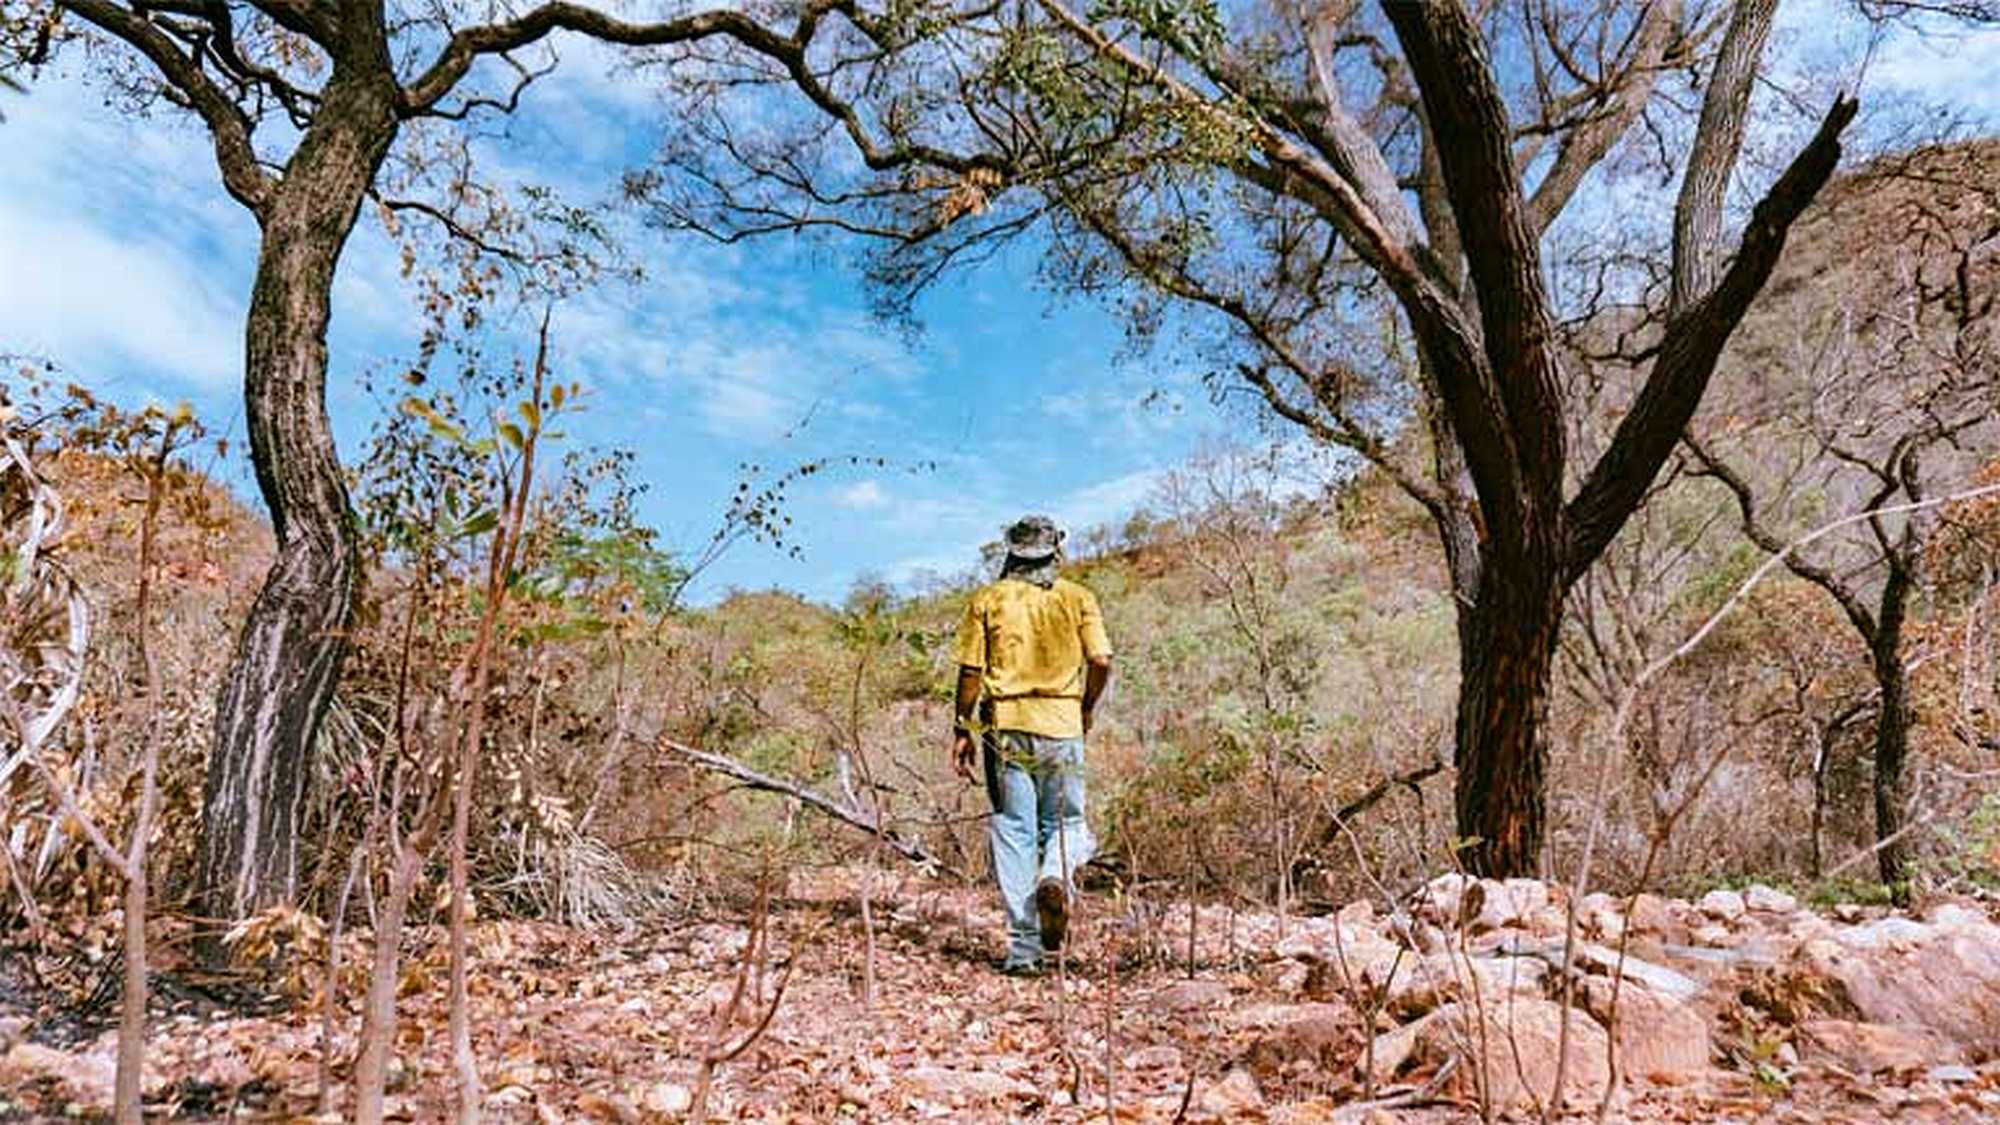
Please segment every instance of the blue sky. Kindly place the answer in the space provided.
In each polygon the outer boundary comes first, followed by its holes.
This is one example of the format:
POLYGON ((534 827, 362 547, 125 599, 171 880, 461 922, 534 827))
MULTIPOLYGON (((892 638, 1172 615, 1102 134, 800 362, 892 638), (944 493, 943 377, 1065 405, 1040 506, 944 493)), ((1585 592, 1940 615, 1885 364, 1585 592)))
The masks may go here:
MULTIPOLYGON (((714 528, 747 462, 775 470, 816 456, 886 458, 887 468, 841 468, 794 488, 791 508, 802 560, 745 542, 719 563, 695 593, 710 598, 726 587, 782 586, 819 599, 839 599, 863 575, 899 581, 966 571, 1003 522, 1026 510, 1048 511, 1075 528, 1120 518, 1143 502, 1158 476, 1224 423, 1188 368, 1121 360, 1123 325, 1102 306, 1059 300, 1034 285, 1031 249, 950 281, 923 305, 923 330, 913 336, 872 320, 855 266, 843 248, 781 237, 733 247, 647 230, 625 216, 627 251, 646 268, 643 284, 608 283, 556 309, 553 332, 560 374, 584 384, 590 407, 567 428, 572 442, 631 448, 650 490, 643 513, 671 544, 695 549, 714 528)), ((126 120, 74 77, 55 73, 9 104, 0 131, 13 156, 0 168, 0 350, 54 357, 70 376, 128 400, 192 401, 213 429, 240 435, 240 338, 257 237, 253 220, 220 191, 202 136, 173 119, 126 120)), ((343 456, 353 460, 380 405, 359 390, 360 372, 410 356, 417 320, 392 247, 365 215, 336 279, 329 404, 343 456)), ((633 159, 634 111, 584 59, 571 80, 537 86, 493 154, 498 165, 548 153, 549 165, 525 170, 582 203, 606 196, 633 159)), ((235 458, 222 469, 250 497, 247 466, 235 458)), ((510 334, 525 342, 534 325, 521 315, 510 334)))
MULTIPOLYGON (((777 586, 836 600, 862 575, 898 580, 966 571, 1003 521, 1024 510, 1048 511, 1074 528, 1119 519, 1146 501, 1159 476, 1216 433, 1244 429, 1244 417, 1211 406, 1192 367, 1168 350, 1122 361, 1123 329, 1110 311, 1039 290, 1031 248, 952 279, 922 306, 924 333, 911 340, 870 320, 855 271, 840 249, 780 239, 729 248, 643 230, 628 219, 628 249, 649 275, 644 286, 607 285, 557 310, 555 328, 560 371, 589 389, 592 408, 571 430, 576 439, 635 450, 640 475, 653 484, 643 513, 673 545, 696 546, 712 529, 746 461, 777 467, 818 456, 886 457, 889 469, 844 470, 799 488, 791 507, 803 560, 743 544, 708 577, 698 597, 730 587, 777 586)), ((7 96, 0 171, 0 350, 52 356, 76 376, 125 399, 191 400, 215 429, 240 434, 240 335, 256 240, 252 219, 221 192, 203 136, 167 115, 129 121, 72 74, 48 73, 27 98, 7 96)), ((603 57, 567 42, 564 69, 532 90, 506 135, 487 144, 490 166, 559 185, 574 203, 601 199, 645 152, 644 97, 608 78, 603 57)), ((409 355, 417 319, 388 241, 365 219, 337 278, 330 402, 343 455, 354 458, 377 406, 358 390, 360 372, 409 355)), ((1989 129, 2000 122, 2000 35, 1889 41, 1868 61, 1866 94, 1946 95, 1989 129)), ((1867 36, 1843 3, 1817 0, 1789 5, 1786 24, 1799 60, 1858 74, 1867 36)), ((250 496, 244 465, 223 467, 250 496)))

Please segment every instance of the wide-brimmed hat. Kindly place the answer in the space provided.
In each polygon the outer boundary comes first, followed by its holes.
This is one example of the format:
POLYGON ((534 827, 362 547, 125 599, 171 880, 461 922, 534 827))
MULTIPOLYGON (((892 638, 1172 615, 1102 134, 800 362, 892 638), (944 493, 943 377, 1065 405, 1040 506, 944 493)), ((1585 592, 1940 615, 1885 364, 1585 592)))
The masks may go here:
POLYGON ((1006 529, 1005 537, 1008 554, 1016 558, 1035 560, 1050 558, 1056 554, 1063 538, 1063 533, 1049 517, 1029 514, 1006 529))

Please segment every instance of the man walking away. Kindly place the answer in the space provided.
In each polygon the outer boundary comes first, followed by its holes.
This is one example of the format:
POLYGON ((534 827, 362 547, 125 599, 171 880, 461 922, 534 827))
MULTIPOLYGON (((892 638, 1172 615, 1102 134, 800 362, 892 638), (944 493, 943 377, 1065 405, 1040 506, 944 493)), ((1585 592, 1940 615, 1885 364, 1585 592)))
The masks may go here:
POLYGON ((1039 970, 1044 952, 1060 949, 1066 933, 1075 871, 1094 853, 1095 841, 1084 816, 1084 739, 1110 675, 1111 649, 1096 598, 1086 587, 1058 576, 1062 534, 1046 516, 1027 516, 1006 531, 1007 556, 999 579, 973 595, 959 629, 956 650, 959 668, 954 725, 954 761, 962 777, 972 780, 976 728, 981 729, 985 782, 993 809, 989 824, 993 861, 1008 920, 1010 940, 1002 971, 1029 975, 1039 970))

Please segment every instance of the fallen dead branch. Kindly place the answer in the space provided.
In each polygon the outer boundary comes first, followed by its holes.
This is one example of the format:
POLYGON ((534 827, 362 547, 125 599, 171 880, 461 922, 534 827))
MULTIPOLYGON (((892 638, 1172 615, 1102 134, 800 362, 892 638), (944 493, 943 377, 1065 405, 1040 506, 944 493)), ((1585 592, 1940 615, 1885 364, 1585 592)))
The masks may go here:
POLYGON ((694 748, 663 737, 657 740, 658 747, 704 769, 732 778, 749 788, 790 797, 836 820, 874 836, 896 852, 925 869, 959 878, 963 873, 917 841, 901 834, 875 817, 796 783, 751 769, 729 758, 694 748))

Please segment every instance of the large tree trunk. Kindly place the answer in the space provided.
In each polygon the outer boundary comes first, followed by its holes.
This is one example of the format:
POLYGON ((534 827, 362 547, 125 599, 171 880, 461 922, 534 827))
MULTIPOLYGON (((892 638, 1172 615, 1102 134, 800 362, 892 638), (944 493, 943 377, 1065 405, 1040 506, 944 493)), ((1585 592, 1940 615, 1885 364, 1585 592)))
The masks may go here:
POLYGON ((397 129, 397 90, 386 67, 363 66, 359 76, 334 75, 324 101, 261 215, 263 235, 246 332, 245 401, 252 459, 277 539, 277 557, 243 626, 232 667, 222 687, 203 808, 200 872, 203 904, 212 918, 234 919, 291 899, 295 891, 298 820, 315 740, 345 653, 357 568, 356 534, 325 405, 330 297, 336 265, 358 211, 397 129))
POLYGON ((1877 855, 1880 876, 1898 903, 1907 904, 1910 850, 1904 832, 1908 801, 1908 788, 1905 767, 1912 715, 1901 641, 1912 574, 1902 559, 1891 557, 1888 576, 1879 603, 1876 631, 1869 638, 1873 670, 1881 696, 1875 735, 1873 790, 1877 855))
POLYGON ((1880 877, 1900 901, 1907 898, 1909 851, 1904 833, 1908 794, 1905 770, 1911 715, 1906 684, 1899 655, 1891 655, 1888 669, 1878 662, 1877 677, 1882 693, 1882 705, 1876 732, 1874 783, 1875 826, 1880 877))
POLYGON ((1545 738, 1549 687, 1562 616, 1562 593, 1555 566, 1504 565, 1500 559, 1486 560, 1479 595, 1471 605, 1461 605, 1461 679, 1456 725, 1457 750, 1455 800, 1458 835, 1466 842, 1461 857, 1467 869, 1478 875, 1498 877, 1532 876, 1537 873, 1544 833, 1543 780, 1547 756, 1545 738))

